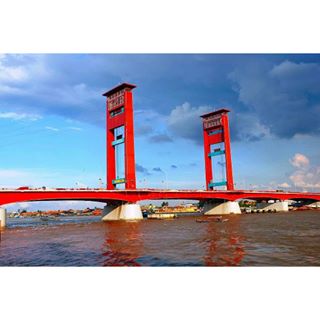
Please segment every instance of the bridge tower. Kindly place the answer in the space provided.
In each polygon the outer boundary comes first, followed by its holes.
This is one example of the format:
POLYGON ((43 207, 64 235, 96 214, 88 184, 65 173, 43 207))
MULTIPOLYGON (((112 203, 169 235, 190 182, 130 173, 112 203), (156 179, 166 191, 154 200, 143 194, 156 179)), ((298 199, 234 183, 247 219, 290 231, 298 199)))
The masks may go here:
POLYGON ((230 136, 228 116, 229 109, 219 109, 219 110, 202 115, 203 124, 204 150, 206 177, 206 190, 212 190, 216 187, 222 186, 226 186, 227 190, 234 190, 231 155, 230 136), (225 173, 222 181, 215 181, 213 174, 213 159, 218 156, 222 156, 225 160, 218 164, 224 169, 225 173))
POLYGON ((125 189, 136 189, 135 159, 134 146, 134 133, 133 110, 133 99, 132 90, 137 86, 127 83, 123 83, 119 85, 103 94, 107 99, 106 103, 107 141, 107 181, 106 185, 108 190, 114 190, 118 184, 125 184, 125 189), (122 159, 120 155, 122 149, 124 152, 124 159, 122 159), (123 166, 125 170, 121 170, 123 166))

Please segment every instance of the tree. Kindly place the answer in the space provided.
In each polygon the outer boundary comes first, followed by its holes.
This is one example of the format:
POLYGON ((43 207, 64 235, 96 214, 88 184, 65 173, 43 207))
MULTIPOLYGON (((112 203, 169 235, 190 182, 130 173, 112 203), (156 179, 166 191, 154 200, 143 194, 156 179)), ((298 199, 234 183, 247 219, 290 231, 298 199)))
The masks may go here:
POLYGON ((199 208, 203 208, 206 201, 204 200, 199 200, 198 206, 199 208))

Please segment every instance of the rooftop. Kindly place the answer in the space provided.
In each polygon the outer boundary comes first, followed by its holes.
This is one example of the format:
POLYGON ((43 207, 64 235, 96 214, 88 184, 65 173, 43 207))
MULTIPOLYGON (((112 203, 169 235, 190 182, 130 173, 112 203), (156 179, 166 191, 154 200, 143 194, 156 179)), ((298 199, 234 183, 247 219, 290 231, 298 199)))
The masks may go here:
POLYGON ((221 113, 226 113, 230 112, 230 110, 225 108, 221 108, 221 109, 205 114, 200 116, 200 117, 204 118, 208 117, 212 115, 223 114, 221 113))
POLYGON ((107 97, 113 94, 114 93, 126 88, 133 89, 137 86, 132 84, 127 83, 123 83, 119 85, 118 85, 115 87, 104 93, 103 96, 107 96, 107 97))

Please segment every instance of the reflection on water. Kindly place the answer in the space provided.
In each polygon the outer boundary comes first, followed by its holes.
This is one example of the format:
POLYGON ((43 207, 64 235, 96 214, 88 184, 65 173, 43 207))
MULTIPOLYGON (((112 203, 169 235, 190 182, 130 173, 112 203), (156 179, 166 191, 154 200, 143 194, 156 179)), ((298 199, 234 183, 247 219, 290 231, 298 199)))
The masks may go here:
POLYGON ((229 223, 224 225, 225 229, 221 229, 219 225, 217 228, 217 223, 207 223, 207 230, 208 248, 207 253, 204 257, 204 261, 205 265, 210 266, 236 266, 240 264, 242 259, 245 254, 244 247, 243 243, 244 237, 239 234, 239 219, 234 219, 229 223))
POLYGON ((140 225, 138 221, 124 222, 126 221, 115 221, 111 222, 108 222, 105 231, 105 241, 102 248, 102 254, 104 258, 103 266, 141 266, 136 260, 140 257, 143 252, 143 243, 141 237, 140 225))
POLYGON ((134 222, 123 221, 109 222, 101 222, 99 217, 67 217, 52 221, 45 222, 35 219, 9 219, 9 227, 2 232, 2 239, 0 243, 0 266, 145 266, 225 266, 258 265, 271 266, 286 265, 290 266, 307 265, 320 265, 320 212, 292 212, 276 214, 257 214, 237 216, 229 216, 225 223, 217 222, 211 217, 201 217, 202 223, 197 223, 197 217, 182 217, 171 220, 146 220, 134 222))

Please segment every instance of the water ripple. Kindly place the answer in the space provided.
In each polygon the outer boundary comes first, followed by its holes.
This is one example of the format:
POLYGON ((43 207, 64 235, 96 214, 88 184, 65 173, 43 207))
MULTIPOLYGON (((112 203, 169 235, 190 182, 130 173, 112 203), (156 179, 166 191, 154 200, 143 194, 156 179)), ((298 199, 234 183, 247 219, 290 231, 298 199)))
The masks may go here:
POLYGON ((168 221, 163 220, 155 221, 145 220, 133 223, 122 221, 104 223, 100 221, 99 217, 68 217, 46 223, 38 219, 9 219, 9 227, 2 232, 2 240, 0 244, 0 266, 243 266, 320 265, 320 212, 297 212, 293 213, 243 215, 241 216, 230 216, 228 221, 224 223, 218 223, 209 217, 202 217, 208 223, 196 223, 197 217, 183 217, 168 221))

